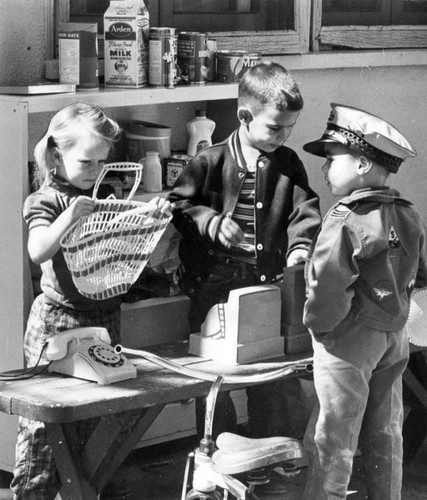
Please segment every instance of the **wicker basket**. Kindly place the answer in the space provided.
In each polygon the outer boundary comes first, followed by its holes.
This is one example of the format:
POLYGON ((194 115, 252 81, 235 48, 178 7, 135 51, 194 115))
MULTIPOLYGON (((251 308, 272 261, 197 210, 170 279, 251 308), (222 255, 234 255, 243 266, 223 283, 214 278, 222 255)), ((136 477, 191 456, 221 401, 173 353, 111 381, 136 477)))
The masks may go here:
POLYGON ((66 262, 75 285, 81 294, 91 299, 102 300, 126 293, 139 276, 172 217, 169 212, 162 213, 159 209, 151 204, 131 200, 141 180, 142 165, 136 163, 121 162, 105 165, 95 184, 93 195, 95 200, 100 184, 108 171, 122 172, 135 171, 135 182, 127 200, 111 198, 96 201, 94 212, 77 220, 60 240, 66 262))

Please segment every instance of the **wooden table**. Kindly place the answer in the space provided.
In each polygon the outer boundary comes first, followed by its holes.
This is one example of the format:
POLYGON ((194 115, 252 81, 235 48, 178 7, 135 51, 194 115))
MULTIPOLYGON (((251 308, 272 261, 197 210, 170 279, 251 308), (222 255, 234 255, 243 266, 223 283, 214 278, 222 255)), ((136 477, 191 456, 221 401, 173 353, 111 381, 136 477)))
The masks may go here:
POLYGON ((414 375, 414 371, 411 367, 411 360, 403 375, 403 380, 419 401, 425 408, 427 411, 427 391, 426 387, 427 379, 427 364, 424 356, 425 348, 416 346, 410 344, 410 353, 412 357, 415 357, 418 362, 417 370, 418 372, 418 376, 414 375))
MULTIPOLYGON (((138 375, 136 379, 119 382, 108 386, 101 386, 95 383, 54 374, 42 374, 28 380, 0 382, 0 411, 9 414, 15 414, 44 422, 62 481, 61 496, 63 500, 94 500, 116 470, 136 445, 166 404, 208 394, 212 382, 189 377, 169 371, 141 358, 135 358, 138 375), (100 417, 99 422, 85 445, 81 446, 77 437, 75 422, 94 417, 100 417)), ((183 365, 217 375, 244 375, 281 367, 284 362, 301 360, 309 361, 312 354, 287 356, 249 365, 229 366, 187 354, 188 342, 175 343, 149 348, 154 353, 183 365)), ((229 389, 244 386, 240 384, 223 386, 229 389)))

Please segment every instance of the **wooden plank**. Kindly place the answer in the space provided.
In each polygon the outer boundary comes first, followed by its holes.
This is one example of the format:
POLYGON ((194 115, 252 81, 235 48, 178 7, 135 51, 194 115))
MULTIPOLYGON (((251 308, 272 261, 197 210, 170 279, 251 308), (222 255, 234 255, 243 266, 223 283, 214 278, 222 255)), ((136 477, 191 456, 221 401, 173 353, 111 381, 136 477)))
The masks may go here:
POLYGON ((310 26, 311 8, 311 4, 310 0, 302 0, 295 2, 294 6, 295 12, 295 29, 299 36, 300 40, 300 53, 304 54, 309 51, 310 41, 310 26))
POLYGON ((311 28, 311 50, 315 52, 319 51, 320 45, 319 41, 320 37, 322 18, 322 0, 312 0, 312 5, 311 28))
POLYGON ((389 49, 396 48, 423 48, 427 47, 427 26, 372 26, 368 27, 364 26, 336 26, 334 27, 322 27, 319 36, 319 41, 323 44, 327 45, 351 47, 356 49, 379 48, 389 49))
POLYGON ((268 36, 263 32, 214 32, 208 33, 209 37, 214 37, 217 41, 218 50, 245 50, 251 52, 257 52, 264 55, 275 54, 301 54, 300 34, 296 32, 288 30, 267 32, 268 36))

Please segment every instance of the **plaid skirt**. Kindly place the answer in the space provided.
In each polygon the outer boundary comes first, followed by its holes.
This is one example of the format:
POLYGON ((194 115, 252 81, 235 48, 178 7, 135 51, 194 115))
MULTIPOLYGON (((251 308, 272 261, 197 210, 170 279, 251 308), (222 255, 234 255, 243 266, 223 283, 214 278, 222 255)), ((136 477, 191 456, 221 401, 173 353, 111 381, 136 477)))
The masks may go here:
POLYGON ((37 297, 33 303, 27 324, 27 327, 24 339, 24 353, 27 366, 34 366, 37 362, 43 349, 43 347, 49 337, 70 329, 93 326, 106 328, 114 345, 120 342, 120 308, 118 307, 110 311, 79 311, 58 305, 54 305, 46 302, 43 293, 37 297))
MULTIPOLYGON (((48 442, 47 436, 43 423, 25 418, 20 417, 16 450, 16 457, 13 480, 11 486, 15 500, 53 500, 60 489, 61 485, 52 450, 48 442)), ((113 344, 120 342, 120 307, 110 311, 78 311, 47 303, 43 294, 37 297, 32 306, 24 339, 24 354, 28 366, 34 366, 39 359, 45 343, 48 338, 61 332, 74 328, 94 326, 107 328, 113 344)), ((82 444, 88 440, 99 419, 89 419, 76 423, 76 429, 81 439, 82 444)))

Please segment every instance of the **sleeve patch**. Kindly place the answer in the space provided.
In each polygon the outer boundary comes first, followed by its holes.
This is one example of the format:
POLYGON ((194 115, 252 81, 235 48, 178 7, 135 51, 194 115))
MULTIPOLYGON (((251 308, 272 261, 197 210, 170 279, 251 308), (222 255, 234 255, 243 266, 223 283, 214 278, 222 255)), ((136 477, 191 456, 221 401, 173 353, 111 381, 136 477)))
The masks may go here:
POLYGON ((351 212, 351 210, 348 206, 342 205, 336 205, 338 206, 334 207, 330 213, 330 217, 343 219, 344 218, 351 212))
POLYGON ((401 245, 400 240, 395 230, 394 226, 390 223, 388 238, 388 245, 390 249, 395 249, 400 247, 401 245))
POLYGON ((385 280, 380 280, 372 286, 371 291, 371 295, 373 299, 377 302, 385 302, 392 298, 394 294, 394 290, 392 285, 389 281, 385 280))

